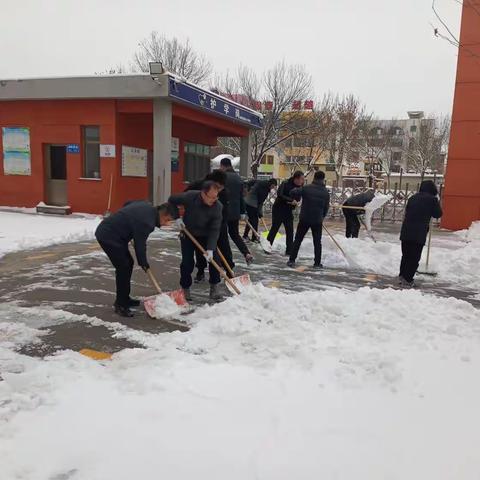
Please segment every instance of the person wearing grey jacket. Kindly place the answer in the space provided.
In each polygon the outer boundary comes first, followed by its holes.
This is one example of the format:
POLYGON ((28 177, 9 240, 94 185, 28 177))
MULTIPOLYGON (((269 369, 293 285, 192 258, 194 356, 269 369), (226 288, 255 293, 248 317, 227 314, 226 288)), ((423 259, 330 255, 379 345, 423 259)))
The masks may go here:
MULTIPOLYGON (((221 297, 217 287, 220 281, 220 274, 213 266, 211 262, 213 259, 220 263, 216 252, 216 248, 222 222, 222 205, 218 200, 218 189, 213 181, 203 182, 202 191, 190 191, 170 196, 168 202, 176 207, 184 206, 184 217, 177 220, 177 225, 181 228, 185 227, 197 240, 206 251, 205 257, 209 265, 210 298, 218 301, 221 297)), ((187 236, 181 235, 181 244, 182 261, 180 267, 180 284, 187 300, 191 300, 190 288, 192 284, 192 275, 195 265, 195 245, 187 236)))

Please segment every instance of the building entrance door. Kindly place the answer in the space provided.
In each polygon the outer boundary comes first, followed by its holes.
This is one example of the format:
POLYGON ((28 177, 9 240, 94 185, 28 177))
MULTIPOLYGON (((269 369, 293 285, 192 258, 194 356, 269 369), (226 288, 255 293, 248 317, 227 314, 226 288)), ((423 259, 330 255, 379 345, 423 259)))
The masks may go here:
POLYGON ((45 166, 46 170, 45 174, 46 182, 46 203, 49 205, 63 206, 67 205, 67 173, 66 150, 66 145, 45 145, 45 166))

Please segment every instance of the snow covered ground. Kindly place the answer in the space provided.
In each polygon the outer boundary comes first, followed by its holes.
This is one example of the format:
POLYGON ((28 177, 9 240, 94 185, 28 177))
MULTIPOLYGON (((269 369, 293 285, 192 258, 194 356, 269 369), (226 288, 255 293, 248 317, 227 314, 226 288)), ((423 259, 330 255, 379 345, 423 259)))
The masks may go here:
MULTIPOLYGON (((480 380, 480 312, 467 302, 426 294, 421 291, 361 288, 356 291, 333 288, 293 293, 256 285, 241 295, 216 305, 201 307, 185 318, 192 326, 191 331, 156 334, 86 315, 77 315, 47 306, 24 308, 12 302, 0 302, 0 480, 90 480, 146 478, 191 479, 398 479, 478 479, 480 432, 480 380), (144 348, 124 350, 99 363, 68 349, 40 360, 17 352, 22 345, 41 341, 46 328, 70 322, 104 326, 113 336, 141 344, 144 348)), ((479 290, 480 223, 467 231, 433 240, 432 265, 441 279, 479 290)), ((336 235, 350 261, 346 262, 325 236, 324 265, 396 274, 400 256, 397 235, 383 233, 376 245, 370 239, 348 240, 336 235)), ((65 237, 91 238, 97 219, 57 219, 63 226, 38 236, 38 241, 51 241, 55 230, 65 237), (75 229, 65 228, 68 220, 75 229)), ((308 238, 298 261, 309 264, 314 250, 308 238)), ((178 233, 167 230, 156 234, 152 241, 178 233)), ((26 238, 25 227, 18 227, 18 238, 26 238)))
MULTIPOLYGON (((241 296, 197 311, 188 318, 195 326, 190 332, 152 335, 117 324, 108 324, 113 334, 140 342, 147 348, 126 350, 114 355, 112 360, 97 362, 69 350, 43 360, 26 357, 13 352, 12 347, 38 337, 34 319, 36 315, 42 325, 58 322, 63 312, 39 309, 26 315, 19 307, 2 305, 3 316, 18 319, 14 326, 0 326, 0 461, 3 479, 66 479, 85 480, 147 478, 198 479, 312 479, 316 478, 359 479, 471 479, 478 478, 480 431, 480 380, 480 320, 478 310, 467 303, 453 299, 441 299, 413 291, 362 289, 355 292, 336 290, 292 294, 257 286, 241 296)), ((66 313, 66 321, 83 320, 66 313)), ((97 320, 83 316, 84 321, 103 323, 97 320)))
POLYGON ((93 239, 96 227, 100 221, 100 217, 89 215, 64 217, 47 215, 40 215, 32 213, 25 213, 32 209, 26 209, 22 212, 16 211, 12 209, 12 211, 0 211, 0 257, 11 252, 42 247, 55 244, 72 242, 93 239))

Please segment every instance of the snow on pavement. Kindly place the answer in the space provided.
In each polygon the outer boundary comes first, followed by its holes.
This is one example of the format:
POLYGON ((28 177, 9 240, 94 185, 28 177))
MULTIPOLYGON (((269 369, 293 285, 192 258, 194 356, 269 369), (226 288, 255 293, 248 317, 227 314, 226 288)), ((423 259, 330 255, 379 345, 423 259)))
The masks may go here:
POLYGON ((23 250, 43 247, 55 244, 89 240, 94 239, 94 232, 101 218, 96 216, 68 216, 64 217, 47 215, 30 214, 11 211, 8 212, 0 211, 0 257, 8 253, 23 250))
MULTIPOLYGON (((480 367, 480 312, 466 302, 409 291, 380 290, 364 288, 354 292, 338 289, 290 294, 256 285, 240 296, 210 307, 202 307, 186 318, 194 325, 190 332, 154 335, 111 323, 112 333, 142 343, 146 349, 129 349, 114 355, 111 361, 96 362, 69 350, 41 360, 23 356, 11 350, 11 343, 37 337, 32 314, 24 333, 10 330, 8 344, 0 342, 0 462, 4 479, 64 479, 85 480, 146 478, 273 479, 310 478, 367 479, 478 478, 480 431, 478 371, 480 367)), ((53 315, 38 309, 36 314, 45 319, 53 315)))

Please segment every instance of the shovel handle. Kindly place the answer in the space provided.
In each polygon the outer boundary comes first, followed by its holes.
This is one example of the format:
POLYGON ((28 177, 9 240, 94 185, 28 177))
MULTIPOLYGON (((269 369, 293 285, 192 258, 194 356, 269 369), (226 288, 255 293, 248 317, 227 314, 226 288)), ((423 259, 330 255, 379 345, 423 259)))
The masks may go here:
POLYGON ((263 217, 262 216, 261 220, 266 231, 267 229, 268 231, 268 228, 265 221, 263 217))
POLYGON ((359 220, 362 224, 364 227, 366 231, 368 236, 375 242, 373 243, 377 243, 377 241, 375 237, 373 235, 368 229, 366 224, 365 223, 365 222, 361 216, 358 216, 359 220))
POLYGON ((256 236, 259 240, 260 238, 260 234, 256 231, 248 220, 248 219, 246 220, 245 221, 248 226, 256 236))
POLYGON ((228 272, 231 276, 232 277, 234 277, 234 273, 227 260, 217 245, 217 252, 225 267, 228 272))
POLYGON ((348 260, 346 255, 344 251, 337 241, 335 239, 327 228, 323 223, 322 225, 323 229, 324 229, 335 244, 339 250, 340 250, 344 257, 348 260))
POLYGON ((159 284, 154 275, 151 269, 147 269, 146 272, 155 288, 160 295, 162 292, 162 291, 159 284))
MULTIPOLYGON (((239 289, 236 286, 228 277, 225 272, 218 264, 213 258, 211 263, 225 281, 231 286, 235 293, 239 295, 240 293, 239 289)), ((193 235, 183 226, 182 230, 192 242, 199 251, 204 255, 206 254, 206 251, 193 235)))

